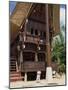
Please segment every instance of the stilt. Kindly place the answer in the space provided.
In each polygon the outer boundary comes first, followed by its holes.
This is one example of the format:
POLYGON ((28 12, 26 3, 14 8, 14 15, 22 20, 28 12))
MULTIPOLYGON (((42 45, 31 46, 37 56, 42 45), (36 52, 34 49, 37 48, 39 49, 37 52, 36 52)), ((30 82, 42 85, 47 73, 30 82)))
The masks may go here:
POLYGON ((52 67, 47 67, 46 70, 46 80, 51 80, 52 78, 52 67))
POLYGON ((23 62, 23 54, 21 50, 20 55, 20 62, 23 62))
POLYGON ((27 79, 27 73, 25 71, 25 76, 24 80, 26 83, 27 79))

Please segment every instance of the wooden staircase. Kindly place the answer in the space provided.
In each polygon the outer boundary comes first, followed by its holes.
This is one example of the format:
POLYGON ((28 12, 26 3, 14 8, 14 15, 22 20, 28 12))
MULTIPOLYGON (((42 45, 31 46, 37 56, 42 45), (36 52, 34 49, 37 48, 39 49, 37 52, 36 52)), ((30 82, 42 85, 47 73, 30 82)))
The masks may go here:
POLYGON ((25 78, 21 76, 21 72, 17 72, 16 59, 17 58, 12 57, 10 60, 10 82, 19 81, 25 80, 23 79, 25 78))
POLYGON ((24 81, 24 77, 21 76, 20 72, 14 72, 10 73, 10 82, 20 81, 24 81))
POLYGON ((10 72, 16 72, 16 58, 12 57, 10 60, 10 72))

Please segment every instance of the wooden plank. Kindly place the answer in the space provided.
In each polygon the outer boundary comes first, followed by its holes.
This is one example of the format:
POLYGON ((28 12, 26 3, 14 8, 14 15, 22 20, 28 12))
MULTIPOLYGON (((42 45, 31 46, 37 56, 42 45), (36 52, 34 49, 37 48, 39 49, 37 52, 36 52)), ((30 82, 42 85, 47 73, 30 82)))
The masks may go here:
POLYGON ((31 72, 41 70, 41 71, 45 71, 45 62, 33 62, 27 61, 29 62, 23 62, 22 65, 22 72, 25 72, 23 71, 27 72, 31 72))

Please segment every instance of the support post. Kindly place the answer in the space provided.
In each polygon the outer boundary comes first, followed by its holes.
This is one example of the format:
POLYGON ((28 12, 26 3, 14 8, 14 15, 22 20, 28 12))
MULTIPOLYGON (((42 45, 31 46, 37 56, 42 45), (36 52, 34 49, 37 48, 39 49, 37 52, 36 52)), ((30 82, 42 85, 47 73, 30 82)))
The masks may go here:
POLYGON ((41 71, 37 71, 37 76, 36 79, 38 83, 40 80, 41 75, 41 71))
POLYGON ((19 69, 21 72, 21 65, 23 61, 23 54, 21 49, 20 54, 20 64, 19 69))
POLYGON ((25 72, 25 76, 24 80, 26 83, 27 79, 27 72, 25 72))
POLYGON ((51 56, 50 47, 50 43, 49 30, 49 19, 48 8, 48 4, 46 4, 45 7, 45 15, 46 27, 45 26, 46 34, 46 51, 47 55, 46 53, 47 63, 46 74, 46 78, 47 80, 51 80, 52 78, 52 73, 51 60, 51 56))
POLYGON ((35 60, 37 63, 38 59, 37 52, 35 52, 35 60))
POLYGON ((28 19, 26 19, 24 29, 24 42, 26 39, 26 35, 27 27, 28 19))

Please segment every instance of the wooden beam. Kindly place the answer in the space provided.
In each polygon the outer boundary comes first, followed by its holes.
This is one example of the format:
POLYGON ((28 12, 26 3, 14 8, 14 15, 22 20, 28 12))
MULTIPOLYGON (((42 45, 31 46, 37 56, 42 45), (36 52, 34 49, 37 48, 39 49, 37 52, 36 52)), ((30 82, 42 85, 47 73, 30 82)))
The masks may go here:
POLYGON ((45 22, 40 20, 34 19, 30 17, 29 20, 32 21, 43 24, 45 24, 45 22))
POLYGON ((48 4, 46 4, 45 7, 45 19, 46 23, 45 27, 46 33, 46 54, 47 52, 46 56, 47 60, 47 65, 48 67, 51 66, 51 58, 50 47, 50 43, 49 30, 49 19, 48 15, 49 17, 48 12, 48 4))

